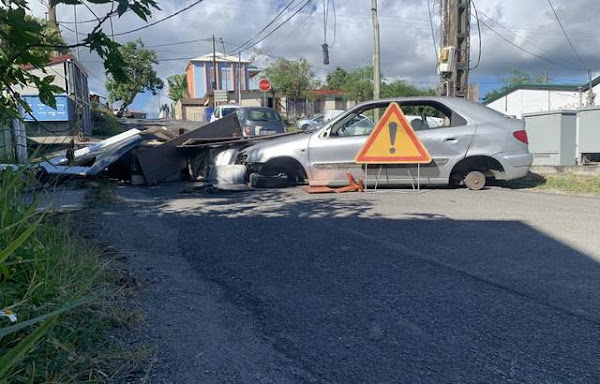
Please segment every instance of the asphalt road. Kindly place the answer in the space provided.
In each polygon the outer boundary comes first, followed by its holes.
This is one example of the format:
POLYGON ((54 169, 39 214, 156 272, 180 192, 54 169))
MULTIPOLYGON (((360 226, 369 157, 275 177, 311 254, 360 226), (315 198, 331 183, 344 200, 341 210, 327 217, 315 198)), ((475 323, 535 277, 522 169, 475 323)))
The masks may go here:
POLYGON ((473 383, 477 382, 582 383, 600 382, 600 237, 598 233, 600 199, 495 189, 476 192, 465 190, 430 190, 419 195, 392 191, 370 194, 308 195, 298 189, 224 194, 180 193, 190 185, 176 184, 152 188, 120 188, 122 202, 106 209, 97 217, 100 239, 119 248, 127 258, 126 265, 144 286, 138 302, 148 315, 148 339, 158 346, 151 383, 298 383, 302 382, 337 383, 473 383))

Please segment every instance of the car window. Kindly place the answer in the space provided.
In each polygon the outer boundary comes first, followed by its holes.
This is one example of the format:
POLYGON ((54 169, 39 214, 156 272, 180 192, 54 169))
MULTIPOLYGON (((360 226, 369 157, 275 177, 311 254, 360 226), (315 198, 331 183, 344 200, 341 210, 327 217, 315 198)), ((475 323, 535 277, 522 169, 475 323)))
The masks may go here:
POLYGON ((236 109, 238 108, 234 108, 231 107, 227 108, 223 108, 222 111, 222 116, 220 117, 224 117, 238 110, 236 109))
POLYGON ((412 127, 416 131, 422 131, 424 130, 441 128, 450 126, 451 121, 450 116, 434 106, 422 104, 424 105, 416 105, 400 106, 412 127))
POLYGON ((253 121, 280 121, 278 114, 274 110, 268 109, 261 109, 258 108, 254 109, 248 109, 245 111, 248 120, 253 121))
POLYGON ((433 101, 425 101, 421 102, 413 101, 406 101, 408 102, 399 103, 401 108, 406 116, 409 122, 415 131, 421 131, 426 130, 460 126, 467 124, 466 120, 441 103, 433 101))
POLYGON ((316 117, 312 120, 316 123, 322 123, 324 120, 324 115, 321 115, 316 117))
POLYGON ((356 111, 346 116, 341 120, 335 123, 331 131, 330 136, 334 137, 357 136, 369 135, 374 128, 376 123, 383 114, 387 105, 386 107, 376 106, 372 107, 368 107, 362 110, 356 111))

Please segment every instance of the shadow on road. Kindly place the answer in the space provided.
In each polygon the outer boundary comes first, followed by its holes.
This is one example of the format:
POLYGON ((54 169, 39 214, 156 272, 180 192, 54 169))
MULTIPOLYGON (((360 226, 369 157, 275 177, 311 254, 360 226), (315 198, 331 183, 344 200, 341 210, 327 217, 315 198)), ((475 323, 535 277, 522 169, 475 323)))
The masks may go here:
MULTIPOLYGON (((178 229, 178 239, 169 239, 202 278, 219 284, 227 300, 251 315, 253 327, 281 353, 311 375, 302 379, 323 382, 590 382, 600 376, 600 268, 593 259, 520 221, 454 220, 441 215, 414 213, 395 220, 372 213, 372 202, 361 198, 345 200, 326 196, 294 196, 285 191, 260 191, 229 195, 194 194, 170 196, 176 200, 153 200, 136 206, 136 215, 178 229)), ((144 240, 142 233, 139 246, 149 248, 165 246, 144 240)))

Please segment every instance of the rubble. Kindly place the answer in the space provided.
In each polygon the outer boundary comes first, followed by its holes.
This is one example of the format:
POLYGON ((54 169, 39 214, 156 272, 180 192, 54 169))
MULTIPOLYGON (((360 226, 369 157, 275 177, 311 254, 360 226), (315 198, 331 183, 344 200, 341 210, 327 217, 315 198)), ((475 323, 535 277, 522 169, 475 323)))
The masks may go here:
POLYGON ((41 171, 41 177, 67 178, 87 178, 105 176, 127 181, 135 185, 145 184, 152 185, 156 183, 186 179, 196 180, 203 179, 218 185, 238 185, 243 183, 246 173, 245 166, 236 164, 237 153, 242 149, 259 141, 271 139, 282 135, 265 136, 246 138, 242 137, 242 131, 235 113, 214 122, 189 131, 183 129, 179 130, 179 135, 171 129, 165 127, 153 126, 145 130, 132 129, 104 140, 91 143, 83 148, 66 150, 56 153, 53 157, 39 161, 36 165, 41 171))

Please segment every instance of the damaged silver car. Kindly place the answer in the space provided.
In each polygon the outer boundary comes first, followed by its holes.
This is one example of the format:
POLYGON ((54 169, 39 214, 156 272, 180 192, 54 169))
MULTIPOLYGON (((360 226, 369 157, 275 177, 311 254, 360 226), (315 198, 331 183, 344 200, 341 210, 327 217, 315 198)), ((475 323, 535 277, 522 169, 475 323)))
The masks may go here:
POLYGON ((509 117, 479 104, 456 98, 424 97, 420 98, 401 98, 365 102, 354 107, 315 130, 260 143, 244 149, 238 154, 238 161, 248 167, 250 183, 254 186, 271 187, 306 181, 312 186, 341 186, 347 184, 348 172, 357 178, 364 178, 364 167, 354 161, 356 155, 365 143, 379 117, 392 102, 398 103, 419 137, 432 156, 432 163, 421 165, 418 171, 416 165, 392 165, 374 166, 377 170, 368 173, 367 183, 372 186, 377 180, 379 185, 398 186, 414 184, 419 173, 421 184, 436 185, 466 185, 472 189, 481 189, 490 177, 500 180, 513 180, 526 176, 533 159, 528 149, 528 142, 523 121, 509 117))

